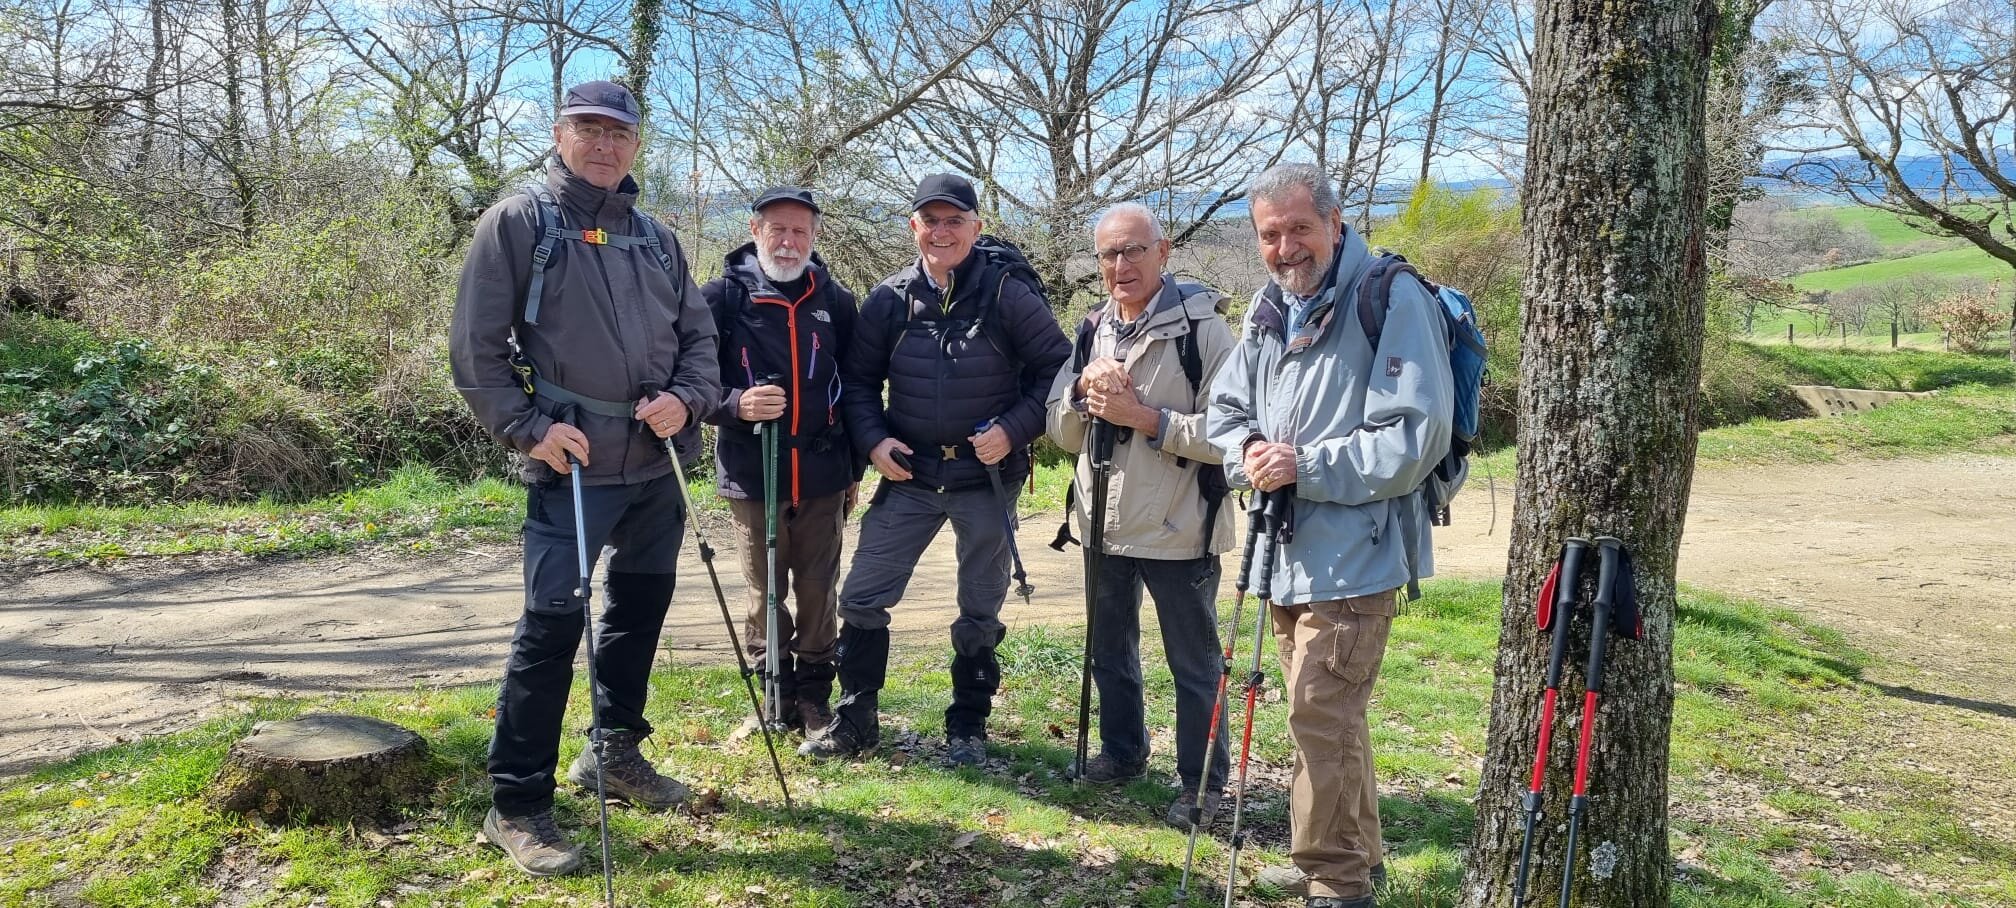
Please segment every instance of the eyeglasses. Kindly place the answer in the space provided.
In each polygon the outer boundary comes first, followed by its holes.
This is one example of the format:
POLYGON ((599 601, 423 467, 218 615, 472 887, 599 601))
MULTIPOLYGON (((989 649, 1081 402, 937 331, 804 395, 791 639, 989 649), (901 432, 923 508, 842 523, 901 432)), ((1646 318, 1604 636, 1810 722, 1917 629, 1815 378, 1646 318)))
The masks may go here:
POLYGON ((959 216, 940 218, 930 216, 918 215, 916 220, 927 230, 935 231, 941 228, 956 231, 966 227, 969 223, 973 223, 972 219, 959 216))
POLYGON ((1095 254, 1099 262, 1104 265, 1113 265, 1120 259, 1124 258, 1129 264, 1138 264, 1143 260, 1149 250, 1148 246, 1137 244, 1130 244, 1117 249, 1098 250, 1095 254))
POLYGON ((576 137, 591 144, 597 143, 606 139, 616 146, 627 147, 637 144, 640 139, 639 133, 635 130, 622 128, 610 128, 599 124, 587 123, 570 123, 569 128, 576 137))

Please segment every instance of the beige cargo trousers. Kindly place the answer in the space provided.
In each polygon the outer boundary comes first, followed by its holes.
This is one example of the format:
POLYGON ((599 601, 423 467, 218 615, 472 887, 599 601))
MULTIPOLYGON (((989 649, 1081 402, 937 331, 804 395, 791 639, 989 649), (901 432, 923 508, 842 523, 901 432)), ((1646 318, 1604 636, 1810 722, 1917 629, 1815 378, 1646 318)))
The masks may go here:
POLYGON ((1371 894, 1370 869, 1383 855, 1373 756, 1366 713, 1397 609, 1397 589, 1381 593, 1303 605, 1270 607, 1289 712, 1288 726, 1297 752, 1291 782, 1291 859, 1307 875, 1308 895, 1352 899, 1371 894))

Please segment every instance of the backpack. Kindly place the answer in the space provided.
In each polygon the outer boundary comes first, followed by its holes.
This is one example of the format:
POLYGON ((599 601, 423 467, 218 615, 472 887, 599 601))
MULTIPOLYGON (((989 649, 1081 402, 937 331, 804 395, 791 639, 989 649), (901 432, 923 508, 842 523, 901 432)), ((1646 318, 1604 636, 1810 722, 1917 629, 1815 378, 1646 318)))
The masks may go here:
POLYGON ((1450 525, 1450 501, 1460 489, 1468 475, 1468 457, 1478 438, 1480 395, 1486 367, 1487 350, 1474 304, 1462 291, 1429 281, 1399 254, 1385 253, 1373 257, 1359 285, 1356 303, 1358 318, 1375 351, 1383 330, 1394 280, 1403 274, 1411 276, 1430 291, 1443 318, 1447 338, 1450 369, 1454 383, 1454 409, 1448 451, 1423 485, 1433 526, 1450 525))
MULTIPOLYGON (((603 400, 579 394, 539 377, 535 363, 524 353, 518 334, 527 326, 537 324, 546 273, 562 240, 570 240, 590 245, 608 245, 627 250, 643 247, 653 255, 661 267, 678 282, 678 264, 662 243, 658 222, 647 213, 633 206, 632 217, 638 236, 613 235, 600 228, 565 230, 562 210, 547 186, 534 184, 522 191, 534 201, 537 241, 533 251, 530 279, 525 297, 519 301, 507 339, 510 364, 527 396, 541 396, 600 415, 628 419, 632 413, 633 402, 603 400)), ((689 466, 698 453, 698 420, 694 420, 672 440, 683 464, 689 466)))
MULTIPOLYGON (((1209 464, 1200 464, 1196 474, 1199 492, 1206 505, 1203 525, 1204 543, 1207 553, 1219 511, 1231 490, 1223 468, 1211 469, 1209 464)), ((1198 340, 1202 318, 1190 319, 1190 331, 1175 338, 1180 366, 1194 396, 1203 388, 1204 368, 1198 340)), ((1074 341, 1071 371, 1079 374, 1091 360, 1093 345, 1107 307, 1101 306, 1089 312, 1079 325, 1074 341)), ((1063 521, 1050 547, 1061 552, 1066 546, 1078 542, 1069 529, 1070 515, 1075 505, 1076 481, 1067 485, 1063 521)), ((1176 286, 1179 298, 1186 301, 1200 293, 1216 291, 1196 283, 1178 282, 1176 286)), ((1116 440, 1123 444, 1131 434, 1131 430, 1123 429, 1116 440)), ((1221 294, 1217 309, 1221 310, 1224 300, 1221 294)))

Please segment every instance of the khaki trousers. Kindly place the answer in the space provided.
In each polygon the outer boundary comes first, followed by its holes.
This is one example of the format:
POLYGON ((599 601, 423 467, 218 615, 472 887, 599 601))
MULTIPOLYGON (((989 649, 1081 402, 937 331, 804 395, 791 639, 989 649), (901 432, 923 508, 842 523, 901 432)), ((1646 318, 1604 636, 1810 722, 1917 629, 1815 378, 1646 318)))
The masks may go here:
MULTIPOLYGON (((844 491, 827 496, 802 500, 795 509, 782 501, 779 505, 777 548, 777 574, 780 584, 779 635, 785 650, 800 662, 827 663, 833 660, 837 638, 838 578, 842 552, 842 535, 846 519, 844 491)), ((766 601, 768 582, 764 501, 729 499, 730 508, 741 540, 741 561, 748 597, 742 645, 752 658, 761 660, 765 655, 766 601)))
POLYGON ((1353 899, 1371 894, 1370 869, 1383 855, 1373 757, 1366 712, 1397 608, 1396 590, 1348 599, 1270 609, 1289 705, 1289 728, 1297 753, 1291 783, 1291 859, 1307 875, 1309 896, 1353 899))

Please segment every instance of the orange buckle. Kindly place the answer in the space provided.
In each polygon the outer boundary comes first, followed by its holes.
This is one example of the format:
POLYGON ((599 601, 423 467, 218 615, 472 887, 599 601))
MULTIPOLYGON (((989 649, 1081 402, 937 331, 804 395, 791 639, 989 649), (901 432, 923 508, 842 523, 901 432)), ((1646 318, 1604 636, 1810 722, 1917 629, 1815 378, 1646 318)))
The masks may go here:
POLYGON ((582 240, 588 244, 599 245, 607 244, 608 240, 608 235, 605 230, 598 228, 586 229, 582 231, 582 240))

